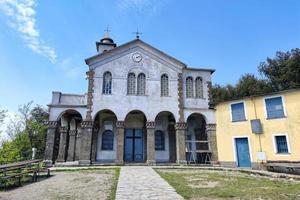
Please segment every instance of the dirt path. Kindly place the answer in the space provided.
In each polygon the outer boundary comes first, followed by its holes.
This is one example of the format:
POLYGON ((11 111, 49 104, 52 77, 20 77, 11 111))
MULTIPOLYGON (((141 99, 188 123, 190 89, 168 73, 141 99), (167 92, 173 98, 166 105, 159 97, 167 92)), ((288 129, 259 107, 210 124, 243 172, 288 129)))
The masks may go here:
POLYGON ((93 170, 89 171, 65 172, 59 172, 53 173, 53 176, 47 179, 8 191, 9 192, 0 192, 0 200, 38 200, 42 199, 44 200, 71 199, 79 199, 92 200, 97 199, 102 200, 107 199, 108 195, 109 195, 113 177, 115 172, 114 170, 93 170))

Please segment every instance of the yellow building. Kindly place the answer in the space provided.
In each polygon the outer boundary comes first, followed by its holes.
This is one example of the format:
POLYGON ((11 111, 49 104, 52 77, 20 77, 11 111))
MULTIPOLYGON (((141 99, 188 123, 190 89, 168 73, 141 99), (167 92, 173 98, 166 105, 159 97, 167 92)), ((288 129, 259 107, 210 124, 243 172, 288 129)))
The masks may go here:
POLYGON ((218 152, 218 156, 221 166, 228 167, 246 167, 259 168, 260 163, 273 162, 300 162, 300 89, 293 89, 270 94, 245 98, 237 100, 219 103, 216 107, 216 117, 217 131, 216 129, 218 152))

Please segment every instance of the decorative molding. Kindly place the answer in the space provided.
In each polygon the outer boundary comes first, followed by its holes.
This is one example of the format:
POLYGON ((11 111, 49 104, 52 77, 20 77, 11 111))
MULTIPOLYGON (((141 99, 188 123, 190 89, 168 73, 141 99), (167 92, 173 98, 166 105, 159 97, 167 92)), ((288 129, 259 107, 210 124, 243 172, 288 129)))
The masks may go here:
POLYGON ((59 127, 59 133, 64 134, 68 132, 68 128, 65 126, 61 127, 59 127))
POLYGON ((88 120, 92 120, 92 114, 91 116, 92 110, 93 100, 94 84, 94 78, 95 72, 92 70, 88 70, 90 71, 86 72, 87 77, 88 81, 88 85, 87 102, 87 106, 86 119, 88 120))
POLYGON ((178 130, 186 130, 187 128, 187 124, 184 122, 179 122, 175 124, 175 129, 178 130))
POLYGON ((206 126, 206 130, 209 131, 215 131, 216 129, 216 124, 207 124, 206 126))
POLYGON ((116 121, 116 128, 125 128, 125 121, 116 121))
POLYGON ((93 121, 82 121, 81 123, 81 127, 84 128, 91 128, 92 130, 93 126, 93 121))
POLYGON ((155 122, 153 121, 147 121, 146 124, 146 128, 149 129, 154 129, 155 127, 155 122))
POLYGON ((183 84, 182 73, 179 73, 178 76, 178 103, 179 101, 178 106, 179 122, 184 122, 184 110, 183 95, 183 84))
POLYGON ((48 129, 56 129, 58 124, 57 121, 48 121, 47 126, 48 124, 48 129))
POLYGON ((75 136, 77 132, 77 130, 70 130, 69 133, 70 136, 75 136))
POLYGON ((208 93, 207 91, 208 95, 208 102, 209 108, 214 108, 215 105, 214 104, 212 96, 212 82, 210 81, 205 82, 207 83, 208 93))

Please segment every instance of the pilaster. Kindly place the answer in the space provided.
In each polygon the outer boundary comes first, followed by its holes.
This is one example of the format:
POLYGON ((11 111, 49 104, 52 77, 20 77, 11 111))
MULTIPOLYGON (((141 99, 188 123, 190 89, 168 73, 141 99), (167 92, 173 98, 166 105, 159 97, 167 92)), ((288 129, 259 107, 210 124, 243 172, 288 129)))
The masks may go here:
POLYGON ((115 163, 119 165, 123 165, 124 163, 124 157, 123 159, 124 153, 124 136, 125 122, 123 121, 117 121, 116 123, 117 133, 116 137, 117 137, 117 155, 116 154, 117 160, 116 158, 115 163))
POLYGON ((75 159, 75 152, 76 138, 77 130, 70 130, 69 133, 69 139, 68 154, 67 161, 74 161, 75 159))
POLYGON ((216 129, 216 124, 208 124, 206 125, 207 137, 208 135, 209 148, 212 153, 211 160, 212 164, 218 162, 218 150, 217 146, 216 129))
POLYGON ((187 127, 186 123, 182 122, 177 122, 175 126, 176 132, 176 160, 177 158, 176 162, 179 164, 185 164, 187 163, 186 158, 186 152, 185 135, 187 127))
POLYGON ((48 124, 47 137, 45 153, 45 160, 44 162, 48 165, 52 165, 53 163, 53 156, 55 141, 55 136, 57 129, 57 121, 49 121, 48 124))
POLYGON ((79 164, 83 165, 87 165, 91 164, 91 149, 92 141, 93 125, 93 121, 83 121, 81 124, 82 129, 81 146, 81 150, 79 156, 79 164))
POLYGON ((147 123, 146 121, 147 137, 147 164, 150 165, 154 165, 156 164, 155 155, 155 136, 154 132, 155 128, 155 122, 153 121, 148 121, 147 123))

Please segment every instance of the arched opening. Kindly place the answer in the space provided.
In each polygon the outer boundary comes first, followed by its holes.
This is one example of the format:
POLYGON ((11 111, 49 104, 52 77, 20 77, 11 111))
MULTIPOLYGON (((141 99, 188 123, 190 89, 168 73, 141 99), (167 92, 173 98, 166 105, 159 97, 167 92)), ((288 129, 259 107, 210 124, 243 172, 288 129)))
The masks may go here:
POLYGON ((211 156, 208 139, 206 128, 206 122, 205 118, 202 114, 196 113, 192 113, 187 119, 187 128, 186 143, 187 155, 187 159, 189 163, 205 164, 209 164, 211 156))
POLYGON ((124 146, 124 161, 127 162, 144 162, 146 159, 147 146, 146 145, 147 138, 145 125, 147 120, 145 115, 142 111, 135 110, 128 113, 125 119, 125 125, 124 146))
POLYGON ((58 121, 59 128, 57 132, 56 132, 54 145, 53 156, 53 160, 56 160, 60 162, 73 161, 78 160, 79 151, 76 150, 80 148, 80 147, 78 139, 78 135, 82 134, 81 133, 81 127, 82 117, 80 113, 78 111, 69 109, 71 110, 67 110, 60 114, 58 121))
POLYGON ((156 162, 176 162, 176 138, 175 123, 176 123, 174 115, 170 112, 166 111, 163 111, 158 114, 155 119, 155 133, 155 158, 156 162))
POLYGON ((101 162, 114 162, 116 158, 117 139, 116 136, 117 131, 116 130, 116 124, 117 118, 115 114, 115 113, 110 110, 100 110, 95 116, 94 123, 94 127, 92 139, 92 161, 101 162))

